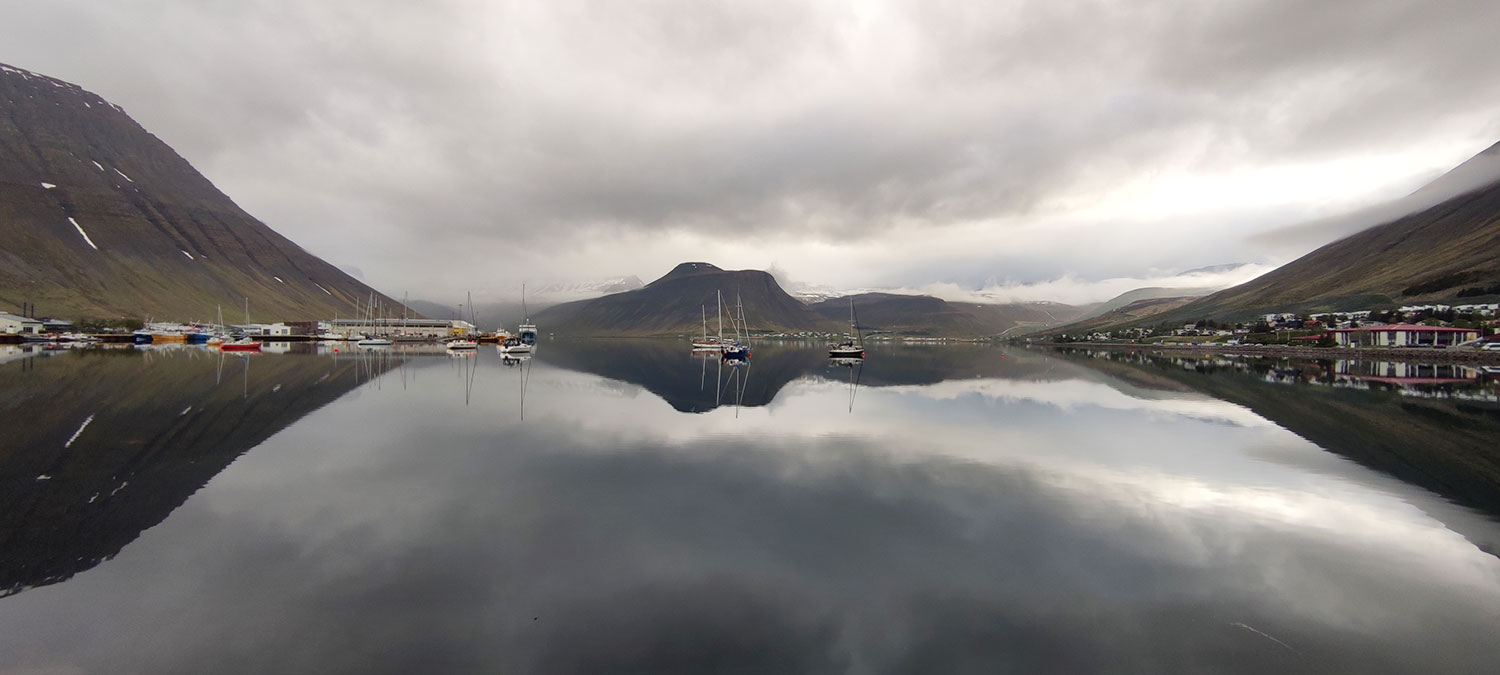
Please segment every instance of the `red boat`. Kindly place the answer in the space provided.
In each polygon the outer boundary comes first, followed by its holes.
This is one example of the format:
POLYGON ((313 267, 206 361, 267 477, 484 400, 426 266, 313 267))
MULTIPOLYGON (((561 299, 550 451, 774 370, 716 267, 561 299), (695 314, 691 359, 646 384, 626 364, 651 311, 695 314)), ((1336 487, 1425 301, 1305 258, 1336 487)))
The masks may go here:
POLYGON ((261 343, 247 338, 231 342, 227 342, 220 344, 220 350, 224 352, 257 352, 261 351, 261 343))

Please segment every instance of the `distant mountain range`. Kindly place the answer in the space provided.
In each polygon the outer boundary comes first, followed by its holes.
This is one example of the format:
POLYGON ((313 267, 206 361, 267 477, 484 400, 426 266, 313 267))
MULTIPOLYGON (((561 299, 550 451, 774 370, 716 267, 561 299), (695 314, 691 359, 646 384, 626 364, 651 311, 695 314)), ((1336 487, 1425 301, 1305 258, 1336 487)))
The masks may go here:
POLYGON ((919 296, 884 293, 863 293, 812 304, 811 308, 830 322, 847 324, 852 299, 861 331, 869 332, 876 331, 911 336, 947 336, 970 337, 997 335, 1026 323, 1045 325, 1072 320, 1079 315, 1080 308, 1053 303, 1017 303, 1000 305, 950 302, 931 296, 919 296))
POLYGON ((757 270, 727 271, 706 262, 681 263, 668 273, 640 289, 558 305, 532 314, 543 331, 580 335, 684 335, 701 333, 705 314, 712 334, 718 331, 718 300, 723 295, 726 333, 732 324, 727 318, 742 303, 748 328, 757 332, 843 332, 848 329, 849 303, 853 300, 861 329, 913 336, 977 337, 1000 334, 1023 323, 1054 324, 1079 317, 1080 308, 1052 303, 1026 303, 1003 305, 952 303, 935 297, 884 293, 862 293, 806 304, 785 291, 768 272, 757 270))
POLYGON ((0 310, 19 312, 23 302, 33 303, 39 316, 108 318, 122 316, 174 319, 213 319, 216 306, 224 306, 226 318, 240 319, 246 297, 254 320, 309 319, 348 314, 372 295, 389 306, 393 301, 293 243, 241 209, 165 143, 145 130, 119 107, 76 85, 0 64, 0 260, 0 310))
POLYGON ((586 300, 565 303, 534 313, 533 317, 544 332, 557 331, 571 334, 660 335, 693 334, 701 332, 704 314, 708 317, 711 332, 716 332, 719 302, 722 297, 725 317, 742 305, 747 325, 756 331, 783 331, 829 329, 833 326, 806 305, 786 293, 768 272, 757 270, 727 271, 705 262, 686 262, 678 265, 667 274, 639 289, 586 300))

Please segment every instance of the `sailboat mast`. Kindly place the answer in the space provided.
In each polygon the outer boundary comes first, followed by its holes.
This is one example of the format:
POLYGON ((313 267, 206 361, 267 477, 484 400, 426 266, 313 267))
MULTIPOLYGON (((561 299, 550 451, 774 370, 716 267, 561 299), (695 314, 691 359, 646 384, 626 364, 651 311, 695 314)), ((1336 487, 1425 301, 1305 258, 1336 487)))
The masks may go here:
POLYGON ((737 339, 742 340, 747 339, 748 335, 748 330, 745 324, 745 319, 742 300, 742 296, 737 292, 736 296, 739 313, 739 317, 736 323, 736 335, 737 339), (742 328, 745 334, 746 335, 742 335, 742 328))
POLYGON ((722 291, 716 291, 718 318, 718 336, 721 342, 723 338, 722 321, 722 291))

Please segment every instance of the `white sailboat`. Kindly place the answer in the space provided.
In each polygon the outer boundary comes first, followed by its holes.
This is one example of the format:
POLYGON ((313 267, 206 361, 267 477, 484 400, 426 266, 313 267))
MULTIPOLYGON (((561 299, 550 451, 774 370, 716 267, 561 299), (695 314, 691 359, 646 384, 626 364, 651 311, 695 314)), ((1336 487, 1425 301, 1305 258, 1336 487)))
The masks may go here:
MULTIPOLYGON (((466 334, 449 340, 446 345, 446 349, 452 351, 468 351, 477 350, 478 342, 470 335, 466 334)), ((466 294, 466 299, 468 302, 471 312, 472 324, 477 324, 477 315, 474 311, 471 294, 466 294)))
POLYGON ((751 355, 749 346, 741 343, 738 338, 742 337, 741 328, 744 324, 743 301, 738 301, 739 317, 737 321, 732 311, 731 321, 735 328, 737 340, 724 343, 722 333, 722 294, 719 293, 719 302, 721 307, 720 330, 720 348, 723 358, 733 360, 748 360, 751 355))
MULTIPOLYGON (((372 335, 359 340, 356 344, 360 346, 370 347, 371 346, 390 346, 394 344, 392 340, 382 335, 372 335)), ((373 293, 367 308, 367 320, 362 323, 373 327, 375 319, 374 302, 373 293)))
MULTIPOLYGON (((711 336, 707 333, 706 326, 706 308, 701 306, 700 307, 702 319, 703 334, 701 338, 694 338, 692 345, 694 351, 710 351, 719 349, 721 340, 720 336, 711 336)), ((722 316, 719 323, 722 327, 722 316)))
POLYGON ((849 358, 862 359, 866 355, 862 342, 862 337, 859 332, 855 316, 852 295, 850 301, 850 333, 843 342, 829 347, 829 356, 835 358, 849 358))

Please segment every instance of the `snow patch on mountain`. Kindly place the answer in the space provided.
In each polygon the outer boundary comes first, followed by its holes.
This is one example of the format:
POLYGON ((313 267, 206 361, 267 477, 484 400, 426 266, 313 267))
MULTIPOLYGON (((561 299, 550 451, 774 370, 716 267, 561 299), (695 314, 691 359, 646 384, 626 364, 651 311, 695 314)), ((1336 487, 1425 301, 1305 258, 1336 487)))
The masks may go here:
POLYGON ((75 228, 84 239, 93 249, 98 250, 99 248, 91 239, 78 222, 73 217, 67 217, 68 220, 75 228))

